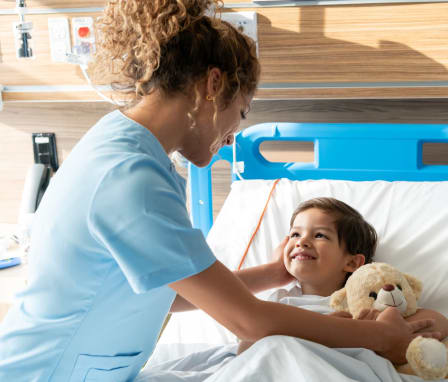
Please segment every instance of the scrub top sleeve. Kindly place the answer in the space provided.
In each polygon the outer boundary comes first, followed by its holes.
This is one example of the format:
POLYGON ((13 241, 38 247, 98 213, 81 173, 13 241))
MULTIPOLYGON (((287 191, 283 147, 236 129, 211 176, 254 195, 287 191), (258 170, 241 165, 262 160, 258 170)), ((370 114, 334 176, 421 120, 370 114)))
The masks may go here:
POLYGON ((88 222, 91 233, 102 246, 107 258, 117 263, 135 292, 140 293, 183 279, 198 273, 212 265, 216 259, 207 244, 201 231, 192 227, 185 204, 184 191, 179 185, 170 170, 160 165, 156 160, 144 155, 137 155, 115 165, 100 181, 91 204, 88 222))

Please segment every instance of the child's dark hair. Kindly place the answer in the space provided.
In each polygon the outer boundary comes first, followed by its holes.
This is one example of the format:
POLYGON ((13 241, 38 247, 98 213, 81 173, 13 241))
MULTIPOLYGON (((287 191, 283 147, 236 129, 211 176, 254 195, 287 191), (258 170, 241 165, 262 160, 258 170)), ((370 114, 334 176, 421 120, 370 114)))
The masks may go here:
POLYGON ((304 202, 299 205, 294 212, 291 218, 290 227, 292 227, 295 219, 298 214, 306 210, 313 208, 319 209, 335 217, 335 224, 337 231, 339 243, 344 245, 348 253, 352 255, 361 254, 365 255, 365 264, 372 262, 373 257, 376 249, 377 241, 377 234, 375 229, 363 217, 360 213, 350 206, 343 202, 334 198, 324 197, 319 197, 304 202))

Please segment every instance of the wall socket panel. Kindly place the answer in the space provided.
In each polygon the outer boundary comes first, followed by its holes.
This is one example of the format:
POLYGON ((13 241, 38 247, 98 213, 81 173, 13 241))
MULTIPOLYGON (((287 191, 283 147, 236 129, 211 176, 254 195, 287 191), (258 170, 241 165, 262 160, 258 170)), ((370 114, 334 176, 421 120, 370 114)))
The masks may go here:
POLYGON ((50 43, 50 49, 51 53, 52 61, 57 62, 63 62, 67 61, 66 54, 71 52, 71 43, 69 25, 68 18, 64 17, 57 18, 48 18, 48 24, 50 43))
POLYGON ((256 42, 257 50, 258 55, 258 47, 257 24, 257 13, 250 11, 246 11, 244 12, 224 12, 220 14, 222 20, 227 21, 235 27, 240 31, 245 34, 251 38, 256 42))

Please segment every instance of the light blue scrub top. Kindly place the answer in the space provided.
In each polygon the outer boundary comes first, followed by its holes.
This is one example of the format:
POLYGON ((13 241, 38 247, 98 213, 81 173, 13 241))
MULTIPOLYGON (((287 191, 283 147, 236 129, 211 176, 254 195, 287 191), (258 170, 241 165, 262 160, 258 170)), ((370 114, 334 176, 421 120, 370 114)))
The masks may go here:
POLYGON ((162 146, 150 132, 118 111, 114 111, 103 118, 80 140, 53 178, 40 204, 34 223, 31 242, 29 287, 18 296, 19 300, 9 312, 0 327, 0 382, 25 382, 50 381, 61 382, 96 381, 109 382, 132 381, 152 352, 165 317, 176 294, 167 284, 196 274, 212 265, 216 260, 199 230, 192 228, 185 205, 185 180, 178 175, 162 146))

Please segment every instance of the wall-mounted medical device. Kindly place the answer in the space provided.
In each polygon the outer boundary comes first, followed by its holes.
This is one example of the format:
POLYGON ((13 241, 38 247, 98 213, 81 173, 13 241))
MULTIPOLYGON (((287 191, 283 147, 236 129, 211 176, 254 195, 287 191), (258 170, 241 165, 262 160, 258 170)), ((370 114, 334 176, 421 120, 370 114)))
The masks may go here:
POLYGON ((31 214, 35 212, 41 200, 50 181, 52 174, 58 170, 58 162, 55 137, 55 133, 33 133, 32 137, 34 156, 34 163, 29 169, 25 181, 21 204, 19 214, 19 223, 23 222, 31 214))
POLYGON ((35 163, 40 163, 50 167, 53 172, 56 172, 59 166, 58 161, 56 146, 55 135, 54 133, 33 133, 32 136, 34 159, 35 163))
POLYGON ((95 52, 95 43, 94 22, 92 17, 76 17, 71 19, 72 31, 72 36, 73 42, 72 53, 82 57, 84 62, 89 61, 92 56, 95 52))
POLYGON ((69 27, 69 22, 67 17, 59 17, 55 18, 51 17, 52 18, 48 18, 48 26, 50 42, 50 47, 51 57, 53 62, 66 62, 67 60, 66 54, 71 52, 71 43, 69 27))
POLYGON ((95 42, 94 21, 92 17, 74 17, 70 19, 67 17, 53 17, 48 19, 48 24, 51 54, 53 62, 66 62, 87 65, 95 51, 95 42), (71 34, 70 31, 70 24, 71 26, 71 34), (71 42, 73 40, 73 47, 71 42))
POLYGON ((19 16, 19 21, 13 23, 13 30, 15 43, 16 55, 18 59, 29 58, 33 58, 34 56, 32 44, 32 36, 33 22, 24 20, 25 9, 26 7, 25 0, 16 0, 16 11, 19 16))

